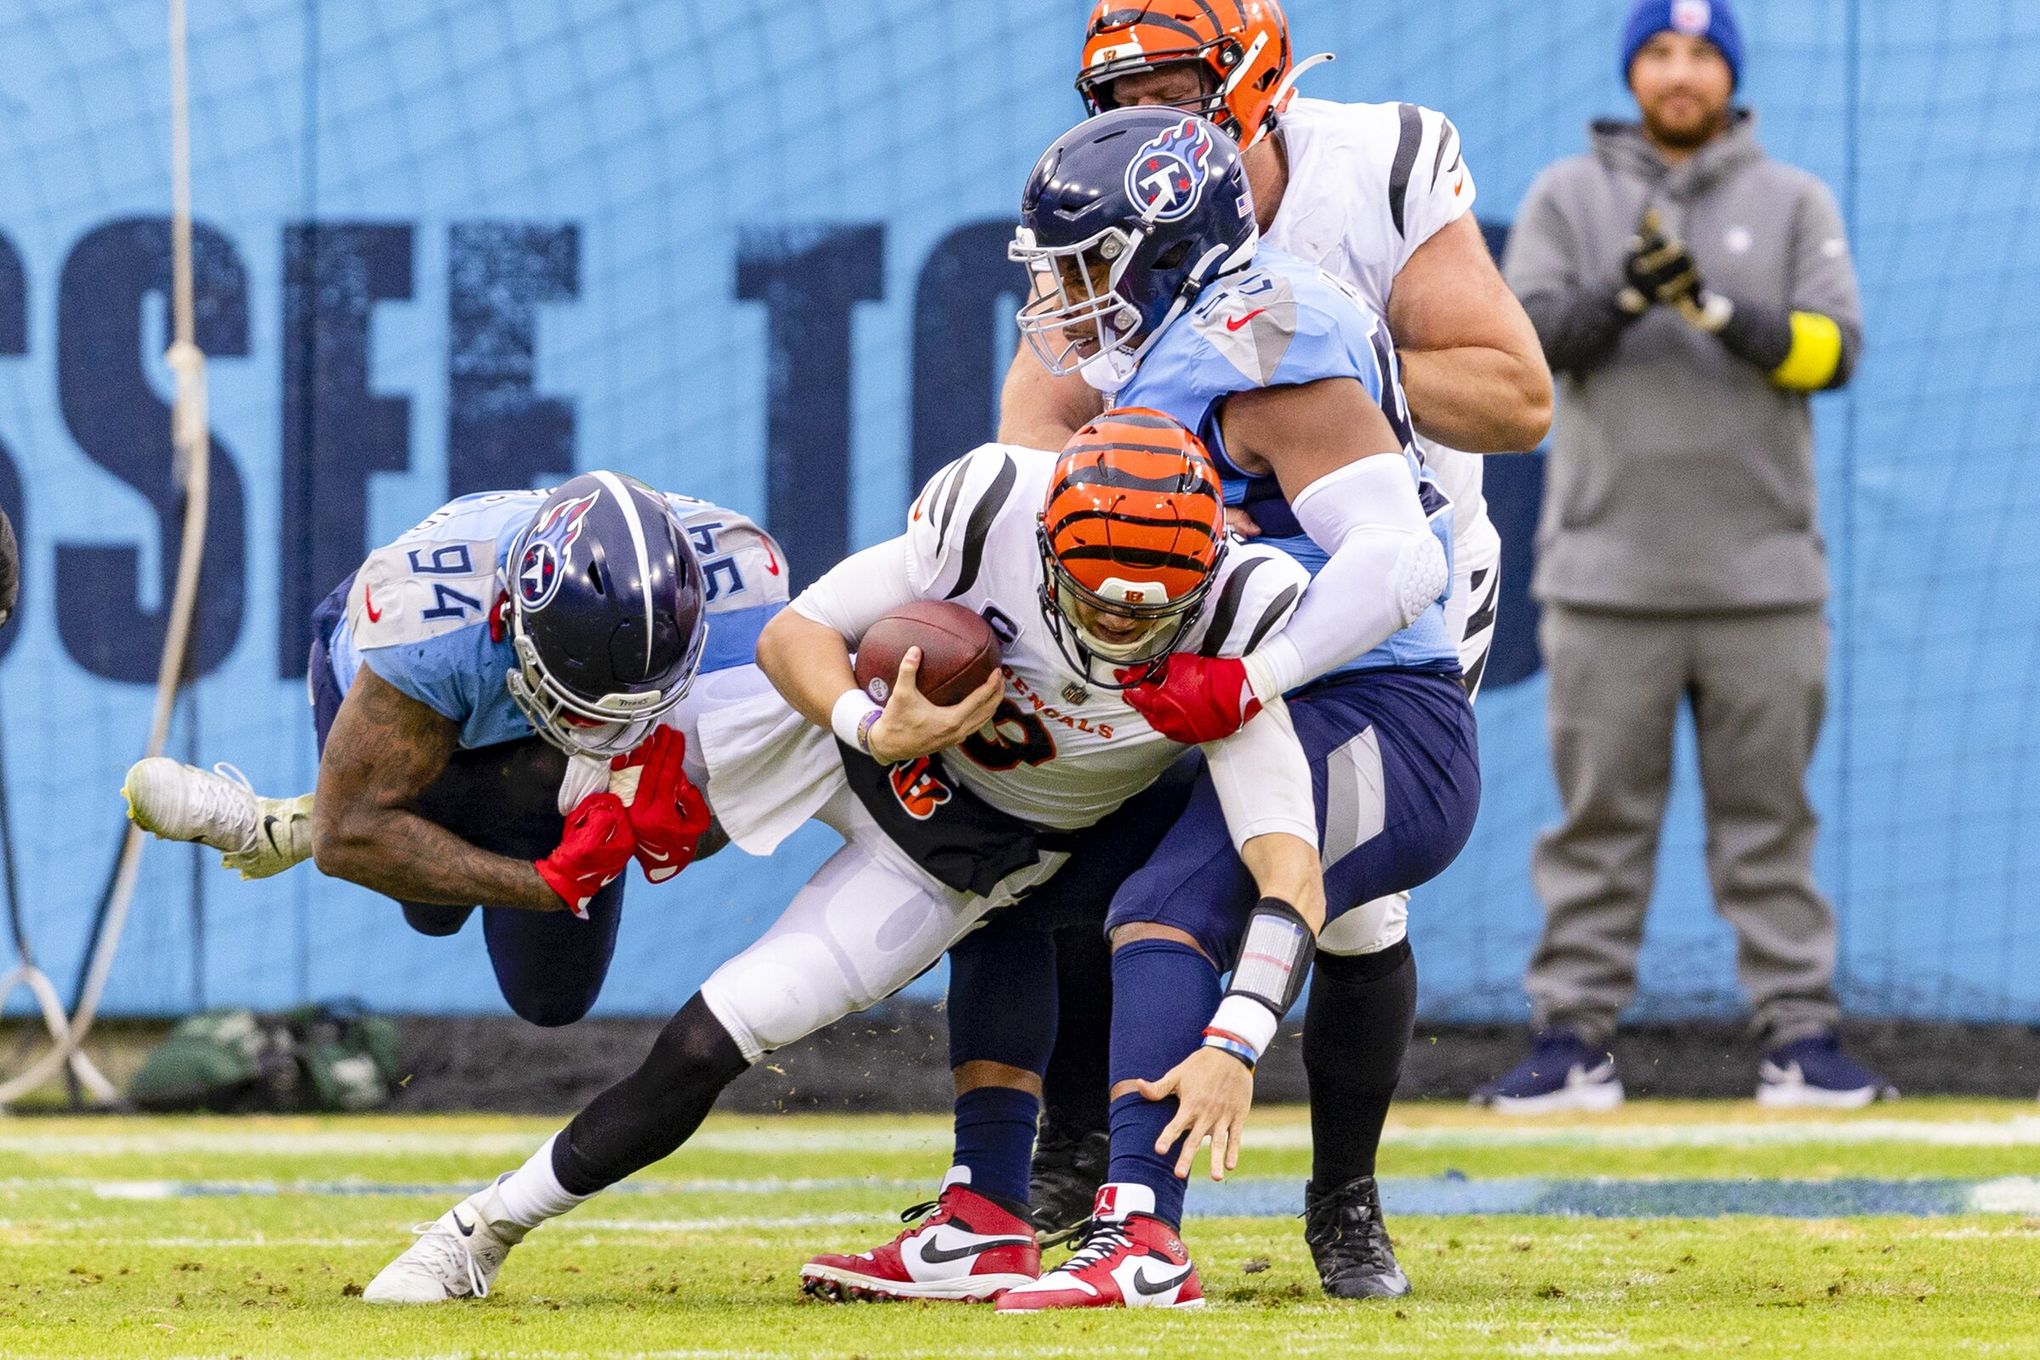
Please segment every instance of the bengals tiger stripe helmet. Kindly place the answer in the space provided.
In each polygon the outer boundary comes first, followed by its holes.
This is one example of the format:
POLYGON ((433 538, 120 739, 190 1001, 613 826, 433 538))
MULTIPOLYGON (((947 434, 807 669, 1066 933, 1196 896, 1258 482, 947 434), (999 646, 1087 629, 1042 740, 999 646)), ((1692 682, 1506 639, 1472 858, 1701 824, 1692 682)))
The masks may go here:
POLYGON ((1123 689, 1150 676, 1182 639, 1216 580, 1227 546, 1220 480, 1200 438, 1168 415, 1141 407, 1108 410, 1073 434, 1055 465, 1037 530, 1044 575, 1039 606, 1063 657, 1091 683, 1107 689, 1123 689), (1125 682, 1115 679, 1114 672, 1130 668, 1140 673, 1125 682))
POLYGON ((1296 75, 1320 59, 1315 58, 1294 70, 1286 20, 1277 0, 1098 0, 1088 23, 1077 89, 1093 114, 1116 108, 1112 85, 1120 78, 1180 62, 1198 62, 1205 70, 1208 93, 1196 105, 1185 107, 1222 127, 1245 151, 1266 135, 1289 99, 1296 75))

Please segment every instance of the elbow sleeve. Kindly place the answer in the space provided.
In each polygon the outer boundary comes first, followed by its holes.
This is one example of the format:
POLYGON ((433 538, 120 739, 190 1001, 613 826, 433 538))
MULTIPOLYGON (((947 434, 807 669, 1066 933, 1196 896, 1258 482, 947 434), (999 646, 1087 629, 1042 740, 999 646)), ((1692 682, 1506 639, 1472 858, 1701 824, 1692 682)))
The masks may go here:
POLYGON ((1329 554, 1285 627, 1247 659, 1256 693, 1266 700, 1300 686, 1356 658, 1412 624, 1448 591, 1451 571, 1447 554, 1423 509, 1407 461, 1400 456, 1382 455, 1359 460, 1315 481, 1291 502, 1299 522, 1329 554))

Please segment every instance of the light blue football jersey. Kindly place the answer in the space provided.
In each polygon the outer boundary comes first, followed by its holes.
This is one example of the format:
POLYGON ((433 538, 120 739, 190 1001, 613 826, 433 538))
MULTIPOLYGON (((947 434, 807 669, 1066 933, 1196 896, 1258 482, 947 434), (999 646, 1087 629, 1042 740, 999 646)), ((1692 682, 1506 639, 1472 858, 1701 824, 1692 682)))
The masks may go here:
MULTIPOLYGON (((1134 377, 1112 397, 1112 405, 1148 407, 1171 415, 1200 434, 1219 466, 1226 504, 1246 508, 1263 530, 1256 541, 1286 550, 1315 575, 1327 559, 1326 551, 1304 532, 1274 476, 1244 474, 1226 455, 1219 418, 1224 399, 1241 391, 1341 377, 1356 378, 1380 406, 1398 436, 1421 500, 1449 560, 1452 549, 1451 506, 1422 464, 1398 380, 1394 350, 1383 321, 1351 290, 1312 264, 1263 246, 1251 267, 1208 287, 1194 306, 1163 329, 1146 352, 1134 377)), ((1455 638, 1449 633, 1442 595, 1412 624, 1340 670, 1398 669, 1453 671, 1460 667, 1455 638)))
MULTIPOLYGON (((511 699, 504 678, 515 663, 511 642, 491 623, 504 599, 501 570, 515 540, 548 493, 532 490, 473 494, 451 501, 389 545, 370 554, 352 580, 344 616, 327 641, 335 679, 344 695, 363 665, 395 688, 460 726, 459 745, 471 749, 529 737, 533 727, 511 699)), ((702 501, 668 493, 667 499, 696 548, 706 579, 708 632, 699 671, 703 673, 753 664, 757 634, 789 598, 784 555, 770 535, 742 515, 702 501)))

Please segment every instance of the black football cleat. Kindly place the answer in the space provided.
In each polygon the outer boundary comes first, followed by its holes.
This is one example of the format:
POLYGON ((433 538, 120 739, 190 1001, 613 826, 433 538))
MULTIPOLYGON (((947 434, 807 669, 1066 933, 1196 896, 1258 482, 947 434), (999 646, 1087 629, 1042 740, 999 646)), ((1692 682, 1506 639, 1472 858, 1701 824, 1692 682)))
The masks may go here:
POLYGON ((1339 1298, 1394 1298, 1409 1294, 1410 1282, 1399 1265, 1384 1223, 1376 1180, 1372 1175, 1359 1177, 1327 1190, 1309 1182, 1305 1194, 1305 1237, 1319 1272, 1322 1288, 1327 1295, 1339 1298))
POLYGON ((1110 1155, 1110 1134, 1104 1130, 1093 1130, 1073 1138, 1044 1119, 1040 1125, 1030 1178, 1030 1199, 1033 1220, 1043 1248, 1060 1244, 1080 1234, 1090 1220, 1096 1192, 1106 1179, 1110 1155))

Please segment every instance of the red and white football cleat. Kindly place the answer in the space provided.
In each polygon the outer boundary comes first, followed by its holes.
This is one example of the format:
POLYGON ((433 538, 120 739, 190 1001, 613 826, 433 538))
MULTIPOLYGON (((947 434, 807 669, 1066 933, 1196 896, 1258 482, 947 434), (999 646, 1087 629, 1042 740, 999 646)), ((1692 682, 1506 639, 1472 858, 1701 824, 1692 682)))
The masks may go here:
POLYGON ((802 1266, 802 1289, 811 1296, 835 1302, 917 1300, 987 1302, 1010 1288, 1034 1281, 1040 1274, 1040 1251, 1033 1225, 967 1187, 968 1170, 958 1166, 949 1171, 937 1200, 908 1208, 900 1217, 914 1224, 885 1245, 854 1255, 819 1255, 802 1266))
POLYGON ((1000 1313, 1093 1307, 1203 1307, 1204 1301, 1198 1276, 1176 1231, 1153 1214, 1154 1198, 1150 1188, 1132 1183, 1109 1183, 1099 1189, 1091 1227, 1076 1252, 1058 1268, 1031 1283, 1012 1288, 996 1302, 1000 1313))

